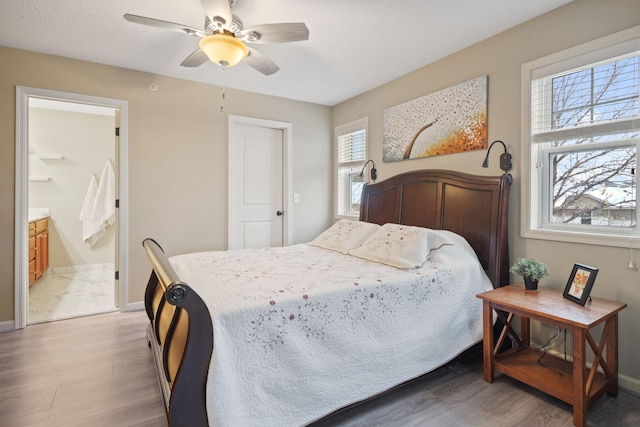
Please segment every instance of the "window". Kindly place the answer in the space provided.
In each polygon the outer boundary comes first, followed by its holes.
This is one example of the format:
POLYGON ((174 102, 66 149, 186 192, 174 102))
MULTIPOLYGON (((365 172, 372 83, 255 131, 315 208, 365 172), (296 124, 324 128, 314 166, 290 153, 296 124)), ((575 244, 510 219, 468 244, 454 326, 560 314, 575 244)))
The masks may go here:
POLYGON ((528 173, 529 186, 524 185, 522 212, 523 236, 618 245, 632 237, 640 236, 637 222, 636 193, 637 186, 638 150, 640 143, 640 60, 639 39, 620 40, 621 34, 523 65, 523 110, 529 114, 523 122, 523 140, 527 144, 523 149, 523 174, 528 173))
POLYGON ((335 132, 337 160, 337 173, 336 204, 338 217, 357 217, 359 213, 362 189, 366 180, 360 174, 366 161, 367 153, 367 134, 368 118, 364 118, 336 127, 335 132))

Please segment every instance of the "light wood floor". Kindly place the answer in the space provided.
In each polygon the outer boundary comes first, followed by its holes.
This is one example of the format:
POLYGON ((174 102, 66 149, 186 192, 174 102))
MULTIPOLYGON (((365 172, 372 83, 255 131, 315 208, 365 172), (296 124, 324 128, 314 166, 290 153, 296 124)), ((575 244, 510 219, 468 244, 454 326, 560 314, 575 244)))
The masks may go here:
POLYGON ((144 312, 111 313, 35 325, 19 330, 0 334, 0 427, 104 426, 166 426, 163 403, 157 381, 151 353, 147 345, 145 329, 147 321, 144 312))
MULTIPOLYGON (((487 427, 568 427, 573 426, 572 406, 498 373, 492 385, 483 380, 482 356, 480 352, 468 356, 449 366, 442 368, 370 401, 338 412, 314 424, 313 427, 416 426, 458 427, 462 426, 487 427)), ((604 396, 589 409, 587 416, 587 426, 617 427, 630 426, 640 426, 640 397, 621 390, 617 398, 604 396)))
MULTIPOLYGON (((146 342, 145 329, 147 322, 145 312, 112 313, 30 326, 22 330, 0 334, 0 427, 70 426, 109 427, 132 426, 167 427, 151 354, 146 342)), ((483 382, 481 355, 472 355, 457 363, 441 369, 368 402, 339 412, 314 424, 314 427, 335 426, 492 426, 572 426, 572 415, 570 406, 501 375, 491 384, 483 382)), ((588 410, 588 426, 640 426, 640 398, 622 390, 617 398, 604 396, 588 410)))

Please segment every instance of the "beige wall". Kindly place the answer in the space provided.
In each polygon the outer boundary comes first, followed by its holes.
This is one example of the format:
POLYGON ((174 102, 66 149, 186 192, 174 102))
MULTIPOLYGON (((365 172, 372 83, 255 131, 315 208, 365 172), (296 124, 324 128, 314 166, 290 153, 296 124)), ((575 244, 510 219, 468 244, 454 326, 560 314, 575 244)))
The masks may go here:
POLYGON ((115 257, 115 226, 108 226, 105 234, 91 248, 83 242, 82 231, 82 223, 79 218, 86 191, 92 175, 99 179, 108 158, 115 167, 115 116, 101 115, 41 108, 29 108, 29 159, 28 170, 30 176, 47 176, 51 178, 47 181, 28 181, 28 208, 48 208, 50 213, 49 222, 49 252, 50 268, 99 264, 113 264, 115 257), (41 159, 36 154, 55 154, 64 156, 61 160, 41 159))
POLYGON ((14 308, 14 246, 15 100, 16 85, 124 100, 128 102, 129 208, 129 291, 127 297, 128 302, 141 302, 150 269, 140 242, 146 237, 155 237, 170 255, 183 252, 210 249, 225 249, 227 240, 227 200, 228 114, 293 123, 293 174, 292 191, 301 194, 301 203, 293 205, 293 243, 309 241, 329 225, 331 216, 331 141, 330 108, 323 106, 227 89, 224 112, 220 111, 222 88, 130 70, 0 47, 0 186, 0 322, 13 320, 14 308), (158 91, 151 91, 148 85, 153 82, 159 85, 158 91))
MULTIPOLYGON (((489 170, 480 168, 485 152, 467 153, 387 164, 381 162, 383 109, 483 75, 489 75, 489 140, 502 139, 507 143, 515 161, 510 214, 510 257, 535 256, 550 264, 552 275, 543 281, 544 285, 562 288, 574 262, 579 261, 601 268, 592 295, 624 301, 630 306, 620 316, 620 357, 621 383, 640 380, 640 366, 637 362, 640 346, 634 326, 640 322, 640 272, 626 269, 629 249, 560 243, 520 238, 520 66, 525 62, 640 24, 640 3, 636 0, 576 0, 566 6, 464 50, 330 109, 325 107, 227 89, 224 114, 219 112, 220 88, 128 70, 8 49, 0 48, 0 231, 0 321, 13 319, 13 265, 15 85, 20 85, 121 99, 129 101, 130 211, 130 301, 140 301, 149 266, 139 244, 145 236, 154 236, 171 254, 200 249, 223 249, 226 243, 227 151, 227 113, 290 122, 294 125, 294 162, 293 191, 301 193, 302 203, 294 207, 294 241, 308 241, 329 224, 331 216, 331 127, 365 116, 369 116, 370 158, 375 160, 381 179, 403 171, 426 168, 446 168, 480 174, 498 174, 497 153, 493 153, 489 170), (148 84, 158 82, 160 89, 156 92, 149 91, 148 84), (167 203, 159 201, 160 196, 168 196, 167 203)), ((438 40, 425 42, 425 49, 438 40)))
MULTIPOLYGON (((501 172, 498 166, 499 150, 492 151, 489 169, 483 169, 481 165, 486 152, 473 152, 392 163, 382 163, 383 109, 483 75, 489 75, 488 115, 489 141, 500 139, 505 141, 514 157, 513 184, 510 203, 510 257, 536 257, 548 263, 552 272, 551 277, 543 280, 543 285, 564 288, 574 262, 581 262, 601 268, 591 295, 627 302, 628 306, 620 315, 620 370, 623 375, 620 382, 631 381, 635 390, 640 391, 640 365, 637 361, 640 348, 636 327, 640 322, 640 272, 627 269, 630 249, 554 242, 520 238, 520 205, 521 101, 520 92, 521 64, 640 24, 640 2, 636 0, 577 0, 548 14, 528 22, 343 103, 333 108, 333 124, 337 125, 368 115, 370 140, 369 158, 374 159, 381 179, 403 171, 427 168, 453 169, 475 174, 497 174, 501 172)), ((542 328, 539 334, 548 336, 549 330, 542 328)))

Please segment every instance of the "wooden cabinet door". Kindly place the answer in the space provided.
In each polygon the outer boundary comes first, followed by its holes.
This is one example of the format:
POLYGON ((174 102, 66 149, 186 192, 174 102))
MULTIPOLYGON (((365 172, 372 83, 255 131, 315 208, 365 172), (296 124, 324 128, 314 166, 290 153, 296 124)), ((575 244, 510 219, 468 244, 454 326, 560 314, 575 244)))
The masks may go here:
POLYGON ((36 280, 40 278, 49 265, 49 238, 48 229, 35 236, 36 240, 35 275, 36 280))
MULTIPOLYGON (((32 286, 36 279, 36 260, 35 262, 36 254, 36 237, 32 235, 29 239, 29 265, 28 263, 29 269, 29 287, 32 286)), ((31 227, 30 230, 31 233, 31 227)), ((35 226, 34 229, 35 231, 35 226)))
POLYGON ((40 255, 41 259, 41 265, 43 274, 49 267, 49 231, 47 230, 41 233, 42 246, 40 255))
POLYGON ((36 272, 35 259, 33 259, 29 261, 29 287, 31 287, 36 280, 36 272))
POLYGON ((49 244, 48 217, 40 220, 29 222, 29 288, 37 280, 39 279, 49 266, 49 244))

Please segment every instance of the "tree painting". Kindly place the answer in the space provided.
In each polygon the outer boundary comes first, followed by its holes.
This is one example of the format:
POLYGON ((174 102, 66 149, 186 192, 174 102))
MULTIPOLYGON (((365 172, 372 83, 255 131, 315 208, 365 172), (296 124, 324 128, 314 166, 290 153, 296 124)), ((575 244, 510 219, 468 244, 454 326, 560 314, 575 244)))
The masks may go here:
POLYGON ((387 162, 486 149, 487 145, 487 76, 483 76, 464 83, 388 108, 384 112, 383 145, 383 161, 387 162))

